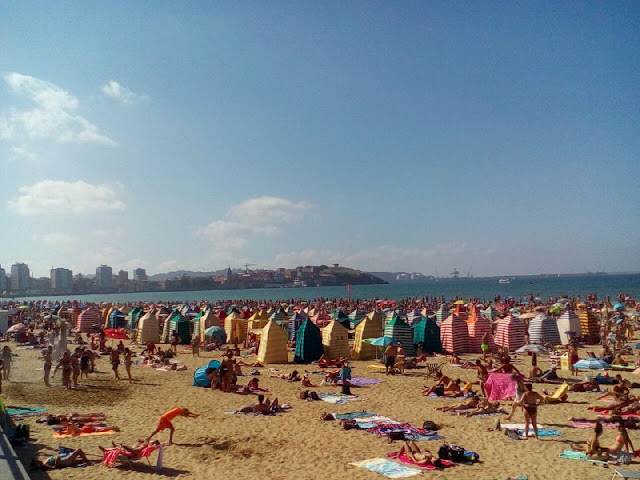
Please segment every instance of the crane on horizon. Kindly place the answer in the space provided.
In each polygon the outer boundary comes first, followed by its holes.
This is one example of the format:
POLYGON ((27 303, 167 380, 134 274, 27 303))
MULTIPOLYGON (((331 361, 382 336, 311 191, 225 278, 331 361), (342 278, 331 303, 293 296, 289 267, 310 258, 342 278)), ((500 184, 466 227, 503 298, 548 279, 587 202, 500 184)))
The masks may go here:
POLYGON ((245 273, 249 274, 248 273, 248 267, 250 266, 254 266, 257 264, 253 264, 245 263, 244 265, 245 269, 245 273))

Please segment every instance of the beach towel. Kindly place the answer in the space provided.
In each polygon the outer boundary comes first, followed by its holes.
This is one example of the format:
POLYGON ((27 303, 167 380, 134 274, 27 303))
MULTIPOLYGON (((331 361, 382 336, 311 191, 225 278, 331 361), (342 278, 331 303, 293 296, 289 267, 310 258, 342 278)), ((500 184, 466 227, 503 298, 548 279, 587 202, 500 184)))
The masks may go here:
POLYGON ((372 459, 365 460, 358 462, 353 462, 349 464, 386 476, 389 478, 405 478, 421 474, 423 472, 418 469, 407 467, 384 458, 374 458, 372 459))
MULTIPOLYGON (((427 470, 434 470, 438 468, 433 465, 425 465, 419 464, 415 462, 405 454, 400 455, 399 452, 392 452, 387 454, 388 458, 394 459, 406 464, 410 465, 427 470)), ((446 468, 455 466, 456 464, 450 461, 446 460, 441 460, 442 468, 446 468)))
POLYGON ((440 396, 434 393, 431 393, 427 396, 430 398, 449 399, 453 399, 470 398, 474 396, 474 394, 472 393, 466 392, 461 392, 459 395, 455 396, 448 395, 440 396))
MULTIPOLYGON (((352 377, 349 382, 350 386, 355 387, 362 387, 370 385, 378 384, 382 383, 382 380, 370 378, 358 377, 352 377)), ((342 380, 338 380, 337 385, 342 385, 342 380)))
POLYGON ((343 404, 352 401, 358 401, 362 399, 356 395, 347 395, 339 393, 318 393, 318 397, 322 400, 329 403, 334 404, 343 404))
POLYGON ((516 383, 511 378, 511 374, 499 373, 490 373, 485 385, 485 390, 488 397, 488 401, 493 402, 493 401, 502 400, 509 398, 514 398, 516 394, 516 383))
MULTIPOLYGON (((553 429, 542 429, 538 428, 538 437, 551 437, 562 436, 562 433, 560 431, 553 429)), ((524 428, 522 429, 517 429, 516 431, 519 437, 525 437, 524 428)), ((530 437, 534 437, 535 435, 532 428, 530 427, 528 435, 530 437)))
POLYGON ((88 433, 82 433, 76 434, 66 433, 54 432, 52 435, 53 438, 66 438, 84 436, 108 435, 116 434, 116 430, 107 430, 105 431, 94 432, 88 433))
MULTIPOLYGON (((158 445, 151 445, 142 449, 139 456, 136 456, 129 452, 117 448, 105 449, 103 452, 103 464, 107 467, 112 467, 120 456, 125 457, 130 460, 136 460, 144 458, 149 458, 155 450, 163 450, 165 444, 160 444, 158 445)), ((162 455, 160 451, 158 455, 157 467, 161 469, 162 459, 162 455)))
POLYGON ((360 412, 354 412, 339 414, 335 413, 333 414, 336 419, 336 420, 347 419, 354 419, 364 417, 373 417, 377 414, 364 411, 360 412))
POLYGON ((9 416, 14 417, 21 417, 40 416, 46 412, 46 407, 7 407, 6 412, 9 416))
POLYGON ((598 464, 606 464, 609 463, 605 461, 592 459, 588 458, 585 452, 581 452, 569 450, 564 450, 559 456, 560 458, 576 460, 587 461, 598 464))

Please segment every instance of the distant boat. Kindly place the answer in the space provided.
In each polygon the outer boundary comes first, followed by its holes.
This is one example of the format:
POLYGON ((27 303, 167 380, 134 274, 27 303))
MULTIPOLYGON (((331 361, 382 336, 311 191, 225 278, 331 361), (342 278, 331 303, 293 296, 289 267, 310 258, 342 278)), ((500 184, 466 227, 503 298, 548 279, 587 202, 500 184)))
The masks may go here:
POLYGON ((291 286, 295 288, 307 287, 307 283, 300 279, 295 279, 292 284, 291 286))
POLYGON ((499 278, 499 283, 502 284, 509 284, 511 283, 511 279, 507 278, 501 278, 500 280, 499 278))

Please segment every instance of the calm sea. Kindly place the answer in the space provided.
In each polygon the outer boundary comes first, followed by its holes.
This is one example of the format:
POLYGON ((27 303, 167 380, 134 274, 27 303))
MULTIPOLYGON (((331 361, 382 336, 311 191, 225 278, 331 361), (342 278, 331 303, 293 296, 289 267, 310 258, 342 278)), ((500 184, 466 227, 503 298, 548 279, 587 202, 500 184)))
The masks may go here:
MULTIPOLYGON (((354 298, 368 299, 373 298, 385 298, 397 300, 407 297, 440 296, 450 299, 456 296, 466 298, 476 298, 492 300, 496 295, 520 298, 531 294, 543 298, 565 294, 571 296, 597 293, 601 298, 609 294, 613 299, 620 293, 626 293, 635 298, 640 298, 640 274, 627 274, 623 275, 608 275, 544 277, 522 277, 513 279, 511 284, 500 284, 496 278, 468 278, 437 282, 378 285, 352 285, 350 295, 354 298)), ((57 300, 77 299, 86 302, 111 302, 118 303, 141 302, 163 302, 168 301, 187 302, 204 300, 213 301, 234 299, 279 300, 329 298, 337 298, 349 296, 345 286, 330 287, 283 288, 275 289, 221 290, 108 294, 44 297, 29 297, 20 300, 38 300, 42 299, 57 300)))

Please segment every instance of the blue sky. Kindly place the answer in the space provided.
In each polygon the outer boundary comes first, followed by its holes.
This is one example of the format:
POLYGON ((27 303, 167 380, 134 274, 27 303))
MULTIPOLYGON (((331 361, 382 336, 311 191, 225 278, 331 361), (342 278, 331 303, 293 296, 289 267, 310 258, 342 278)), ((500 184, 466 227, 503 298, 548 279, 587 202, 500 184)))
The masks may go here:
POLYGON ((527 273, 640 270, 640 87, 640 2, 23 2, 0 3, 0 217, 3 234, 0 263, 5 268, 18 261, 27 262, 36 276, 47 275, 51 266, 72 268, 75 273, 92 273, 101 262, 118 269, 146 268, 151 274, 176 269, 207 270, 252 263, 258 268, 337 263, 365 270, 400 270, 445 275, 455 267, 477 276, 527 273))

